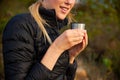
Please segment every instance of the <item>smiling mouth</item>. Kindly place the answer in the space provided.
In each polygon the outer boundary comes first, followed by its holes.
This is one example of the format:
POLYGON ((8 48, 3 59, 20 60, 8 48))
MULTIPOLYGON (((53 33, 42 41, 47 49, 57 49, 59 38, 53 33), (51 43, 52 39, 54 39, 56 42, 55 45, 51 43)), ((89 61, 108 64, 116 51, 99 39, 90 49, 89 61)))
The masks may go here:
POLYGON ((60 6, 62 14, 63 13, 67 13, 69 9, 70 8, 60 6))

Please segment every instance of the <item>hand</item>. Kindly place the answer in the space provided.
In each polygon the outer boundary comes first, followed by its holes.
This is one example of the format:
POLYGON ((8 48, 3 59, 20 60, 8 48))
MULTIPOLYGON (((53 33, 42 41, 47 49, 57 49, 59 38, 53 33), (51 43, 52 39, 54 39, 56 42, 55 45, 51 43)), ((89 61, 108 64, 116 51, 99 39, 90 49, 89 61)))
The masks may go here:
MULTIPOLYGON (((64 51, 71 48, 72 47, 76 45, 81 43, 82 41, 84 43, 85 42, 84 39, 85 34, 85 30, 77 29, 70 29, 68 30, 67 30, 64 32, 56 39, 55 40, 48 49, 45 54, 41 61, 41 63, 47 67, 48 69, 53 70, 54 67, 56 62, 57 61, 59 57, 63 52, 64 51)), ((75 55, 72 53, 70 54, 73 54, 73 57, 70 58, 73 58, 76 54, 75 55)))
MULTIPOLYGON (((77 29, 70 29, 68 30, 67 30, 60 35, 53 43, 55 46, 56 44, 56 48, 60 50, 64 51, 71 48, 72 47, 82 42, 85 35, 85 30, 77 29)), ((84 40, 84 42, 85 42, 85 41, 84 40)))
POLYGON ((84 34, 85 34, 85 35, 82 42, 76 45, 69 49, 70 59, 70 63, 73 63, 74 59, 85 49, 88 44, 88 38, 86 30, 84 34))

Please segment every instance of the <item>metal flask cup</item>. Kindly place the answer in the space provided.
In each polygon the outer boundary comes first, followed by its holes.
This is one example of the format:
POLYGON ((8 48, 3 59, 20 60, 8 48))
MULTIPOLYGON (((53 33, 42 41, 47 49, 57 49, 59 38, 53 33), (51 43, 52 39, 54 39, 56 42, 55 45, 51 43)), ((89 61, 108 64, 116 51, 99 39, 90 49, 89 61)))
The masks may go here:
POLYGON ((85 24, 84 23, 80 23, 75 22, 71 23, 71 29, 79 29, 77 28, 81 29, 85 29, 85 24))

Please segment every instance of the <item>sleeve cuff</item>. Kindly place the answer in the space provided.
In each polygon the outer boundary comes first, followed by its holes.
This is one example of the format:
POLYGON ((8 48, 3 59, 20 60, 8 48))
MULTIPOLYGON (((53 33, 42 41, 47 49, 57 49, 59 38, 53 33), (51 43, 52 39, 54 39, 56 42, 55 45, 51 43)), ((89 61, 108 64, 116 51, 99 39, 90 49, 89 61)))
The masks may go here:
POLYGON ((27 80, 29 80, 30 77, 30 80, 32 79, 39 80, 48 80, 50 76, 51 71, 47 68, 41 63, 37 62, 33 67, 27 77, 27 80))
POLYGON ((70 72, 66 74, 69 75, 69 76, 75 74, 77 67, 77 62, 78 61, 74 60, 73 64, 69 64, 67 71, 68 71, 70 72))

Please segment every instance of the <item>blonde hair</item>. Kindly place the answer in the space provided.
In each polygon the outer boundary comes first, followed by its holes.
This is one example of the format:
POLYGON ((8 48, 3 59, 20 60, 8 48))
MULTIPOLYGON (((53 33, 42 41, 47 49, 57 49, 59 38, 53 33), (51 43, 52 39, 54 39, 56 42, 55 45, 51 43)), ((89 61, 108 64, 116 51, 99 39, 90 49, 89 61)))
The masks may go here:
MULTIPOLYGON (((52 44, 52 41, 49 36, 44 26, 44 24, 48 25, 44 19, 42 19, 41 14, 40 16, 38 9, 39 11, 39 8, 42 4, 42 0, 39 0, 37 1, 29 7, 29 10, 31 14, 37 23, 41 30, 44 36, 45 40, 47 39, 50 44, 52 44)), ((72 14, 70 12, 68 15, 68 23, 71 23, 73 19, 72 14)))

